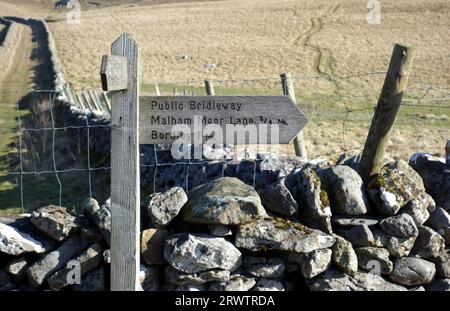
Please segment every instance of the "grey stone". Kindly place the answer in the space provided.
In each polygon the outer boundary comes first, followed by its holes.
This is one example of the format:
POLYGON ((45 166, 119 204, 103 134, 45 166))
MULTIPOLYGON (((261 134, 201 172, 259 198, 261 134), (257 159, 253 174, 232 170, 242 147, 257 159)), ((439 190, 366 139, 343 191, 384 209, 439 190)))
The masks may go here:
POLYGON ((381 230, 376 229, 372 230, 374 237, 375 241, 373 246, 386 248, 389 252, 391 256, 397 258, 407 256, 409 255, 416 241, 417 237, 403 238, 394 236, 387 234, 381 230))
POLYGON ((140 266, 139 277, 139 283, 142 291, 158 291, 159 289, 159 277, 157 269, 153 267, 147 267, 141 264, 140 266))
POLYGON ((373 178, 372 179, 367 186, 369 196, 372 202, 381 214, 388 216, 394 216, 404 205, 424 191, 423 183, 421 181, 420 176, 403 161, 399 160, 399 161, 391 163, 385 166, 380 170, 380 174, 373 178))
POLYGON ((302 203, 303 218, 306 225, 314 229, 320 230, 326 233, 332 233, 331 217, 332 215, 330 204, 327 192, 323 188, 319 176, 313 168, 308 167, 296 175, 298 184, 297 185, 297 201, 302 203))
POLYGON ((5 266, 5 271, 12 277, 17 280, 21 278, 25 274, 28 267, 28 265, 27 261, 25 257, 19 257, 21 258, 17 258, 10 262, 5 266))
POLYGON ((209 225, 208 228, 211 235, 220 237, 231 236, 233 233, 231 228, 224 225, 209 225))
POLYGON ((414 220, 410 215, 406 214, 398 214, 400 215, 393 216, 386 218, 379 223, 381 227, 387 234, 403 238, 417 237, 419 232, 414 220))
POLYGON ((346 273, 351 275, 355 273, 358 269, 358 261, 357 256, 351 243, 346 240, 338 235, 333 235, 336 241, 332 248, 332 260, 335 265, 340 269, 346 273))
POLYGON ((283 291, 285 290, 282 283, 279 281, 272 279, 271 279, 262 278, 257 281, 255 286, 252 289, 252 291, 283 291))
POLYGON ((165 262, 163 254, 166 240, 169 236, 168 230, 164 229, 147 229, 142 232, 141 239, 141 255, 142 259, 145 263, 150 265, 157 264, 164 264, 165 262))
POLYGON ((407 203, 405 207, 401 211, 405 213, 410 215, 414 220, 417 225, 423 225, 427 220, 430 216, 430 212, 434 211, 436 207, 435 203, 432 197, 428 194, 422 191, 417 197, 407 203))
POLYGON ((379 219, 378 218, 368 217, 358 217, 338 216, 333 216, 332 220, 333 224, 345 227, 352 227, 357 226, 364 225, 369 227, 377 225, 379 223, 379 219))
POLYGON ((202 185, 191 190, 188 194, 188 201, 182 210, 181 214, 182 220, 192 223, 209 224, 238 225, 246 223, 266 217, 266 213, 262 205, 258 194, 253 188, 236 178, 224 177, 202 185))
POLYGON ((235 274, 231 276, 228 282, 211 282, 209 288, 210 291, 248 291, 254 287, 256 283, 255 278, 243 276, 241 275, 235 274))
POLYGON ((352 243, 352 245, 356 247, 373 246, 375 242, 375 239, 371 230, 368 226, 364 225, 360 225, 347 228, 338 228, 337 233, 343 237, 347 240, 352 243))
POLYGON ((444 250, 445 246, 445 241, 443 237, 431 228, 422 225, 419 229, 419 234, 412 250, 411 254, 425 259, 428 259, 436 257, 444 250))
POLYGON ((369 202, 364 189, 363 181, 357 172, 349 166, 343 165, 336 165, 338 166, 331 167, 325 170, 320 174, 322 182, 324 183, 331 201, 331 206, 334 213, 345 215, 362 215, 367 213, 369 209, 369 202))
POLYGON ((441 278, 450 279, 450 257, 446 250, 445 250, 441 252, 440 251, 439 255, 429 259, 431 262, 435 263, 437 276, 441 278))
POLYGON ((422 178, 426 189, 426 192, 432 196, 437 205, 447 210, 450 208, 450 174, 445 174, 446 165, 444 159, 433 156, 429 154, 421 153, 417 153, 412 156, 409 163, 422 178))
POLYGON ((169 190, 163 193, 155 193, 150 196, 149 202, 147 208, 148 213, 151 219, 153 225, 157 228, 163 228, 167 227, 170 223, 178 214, 183 206, 187 202, 188 198, 184 190, 180 187, 174 187, 169 190))
POLYGON ((311 291, 407 291, 405 287, 391 283, 380 276, 375 274, 369 273, 356 272, 351 276, 336 269, 330 269, 325 272, 316 278, 306 281, 311 291))
POLYGON ((443 291, 450 292, 450 279, 435 279, 428 287, 427 285, 427 290, 430 291, 443 291))
MULTIPOLYGON (((80 272, 80 277, 84 275, 95 268, 100 264, 102 257, 102 250, 100 244, 93 244, 80 255, 74 259, 79 264, 80 272)), ((69 285, 68 276, 72 272, 73 267, 66 267, 56 272, 50 276, 47 280, 49 285, 52 290, 57 291, 69 285)))
POLYGON ((108 249, 104 251, 103 254, 103 260, 106 264, 110 264, 111 262, 111 258, 110 249, 108 249))
POLYGON ((50 205, 38 209, 38 210, 33 212, 30 219, 32 223, 36 226, 36 228, 50 237, 58 241, 66 240, 69 236, 79 229, 77 222, 76 217, 67 212, 66 208, 58 206, 50 205))
POLYGON ((255 277, 266 278, 276 278, 280 277, 283 273, 285 269, 285 265, 283 260, 277 257, 255 257, 245 256, 243 262, 243 267, 245 272, 255 277))
POLYGON ((199 285, 204 284, 210 282, 228 282, 230 278, 230 271, 226 270, 212 270, 191 274, 184 273, 169 266, 165 270, 165 281, 178 286, 199 285))
POLYGON ((105 291, 107 290, 106 281, 105 276, 106 278, 104 267, 100 266, 95 269, 87 273, 81 280, 81 284, 73 286, 73 290, 76 291, 105 291))
POLYGON ((22 235, 26 235, 32 238, 32 240, 37 241, 42 245, 44 251, 34 252, 36 251, 28 252, 24 253, 46 253, 51 251, 57 248, 59 244, 59 242, 49 237, 36 228, 34 224, 31 221, 31 215, 27 214, 22 216, 16 217, 12 220, 4 224, 6 224, 22 234, 22 235))
POLYGON ((258 193, 261 199, 261 201, 265 209, 279 214, 288 217, 297 214, 298 210, 298 204, 294 199, 292 195, 286 187, 283 181, 278 181, 275 183, 270 185, 263 188, 259 189, 258 193))
POLYGON ((84 211, 85 215, 93 221, 102 234, 104 238, 108 245, 110 245, 111 239, 111 213, 109 205, 110 204, 109 199, 105 204, 100 207, 98 203, 95 199, 91 198, 84 203, 84 211))
POLYGON ((407 286, 417 286, 426 284, 430 283, 433 279, 435 275, 436 271, 435 266, 432 262, 427 261, 423 259, 412 257, 404 257, 396 260, 394 264, 394 268, 392 272, 389 276, 390 280, 396 283, 407 286))
POLYGON ((65 266, 68 261, 79 254, 88 247, 88 244, 84 241, 77 235, 74 235, 66 241, 56 250, 51 252, 41 259, 37 261, 32 265, 28 268, 27 272, 30 285, 36 288, 37 287, 41 286, 48 277, 65 266))
POLYGON ((355 249, 358 259, 358 264, 361 269, 368 271, 372 271, 379 268, 379 272, 382 274, 390 274, 393 269, 393 264, 389 258, 389 251, 383 248, 369 247, 362 247, 355 249))
POLYGON ((0 223, 0 252, 10 255, 16 256, 19 255, 32 252, 37 253, 44 253, 46 250, 43 244, 27 234, 19 231, 13 227, 0 223))
POLYGON ((334 238, 318 230, 311 229, 298 223, 294 223, 284 219, 276 218, 268 218, 270 219, 261 220, 251 223, 239 226, 235 241, 235 245, 240 248, 244 248, 253 251, 278 250, 308 253, 314 250, 331 247, 334 243, 334 238))
POLYGON ((222 238, 214 237, 203 235, 198 235, 183 233, 171 235, 166 242, 164 253, 164 257, 169 264, 174 268, 186 273, 195 273, 215 269, 220 269, 234 271, 241 265, 242 261, 240 251, 231 243, 222 238))
POLYGON ((443 208, 439 207, 431 214, 431 215, 427 223, 427 225, 434 229, 438 233, 443 236, 447 244, 450 244, 450 216, 443 208))
POLYGON ((332 256, 332 249, 318 249, 320 250, 315 250, 309 253, 304 253, 300 254, 300 270, 304 278, 309 279, 314 277, 325 271, 330 267, 332 256))

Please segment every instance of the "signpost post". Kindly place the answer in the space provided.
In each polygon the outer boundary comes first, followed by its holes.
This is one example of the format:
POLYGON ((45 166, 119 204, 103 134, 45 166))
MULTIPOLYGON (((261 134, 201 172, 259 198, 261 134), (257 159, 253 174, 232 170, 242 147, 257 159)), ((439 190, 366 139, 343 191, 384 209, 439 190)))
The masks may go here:
POLYGON ((139 144, 173 143, 176 138, 171 134, 174 125, 184 125, 195 132, 195 121, 200 121, 200 126, 215 125, 223 131, 223 141, 225 142, 229 126, 253 127, 257 129, 256 141, 239 140, 225 143, 246 144, 289 144, 307 123, 306 118, 289 96, 171 96, 139 97, 139 72, 138 45, 126 34, 122 34, 112 45, 112 55, 102 57, 101 76, 103 90, 112 92, 111 100, 112 122, 111 151, 111 207, 112 219, 111 260, 111 290, 134 291, 140 288, 138 281, 139 263, 140 213, 139 144), (276 143, 267 137, 272 125, 277 127, 276 143), (257 132, 267 124, 265 133, 257 132))

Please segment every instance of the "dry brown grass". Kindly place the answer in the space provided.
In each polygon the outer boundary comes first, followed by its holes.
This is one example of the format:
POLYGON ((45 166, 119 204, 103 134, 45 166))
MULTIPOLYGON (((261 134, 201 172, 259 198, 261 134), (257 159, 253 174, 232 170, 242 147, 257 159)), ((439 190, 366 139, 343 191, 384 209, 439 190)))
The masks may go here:
MULTIPOLYGON (((345 79, 335 77, 358 73, 386 71, 394 43, 399 42, 417 47, 417 55, 414 62, 409 95, 422 95, 426 84, 440 87, 448 91, 450 84, 449 46, 450 42, 450 3, 446 0, 404 0, 381 2, 381 25, 370 25, 367 21, 367 1, 343 0, 338 2, 295 0, 226 0, 224 1, 176 3, 153 5, 155 1, 123 1, 125 5, 82 11, 82 25, 70 25, 65 22, 63 13, 46 10, 41 6, 38 14, 58 21, 50 23, 56 42, 66 79, 76 87, 98 87, 100 83, 98 73, 101 56, 108 53, 112 41, 122 32, 129 32, 138 40, 141 50, 143 83, 151 84, 155 81, 177 84, 187 81, 200 81, 204 79, 237 80, 277 77, 279 73, 288 71, 297 77, 320 75, 323 79, 317 85, 315 80, 296 80, 297 97, 301 106, 315 92, 332 93, 339 87, 341 95, 368 95, 376 97, 382 85, 383 74, 345 79), (207 64, 215 64, 217 68, 209 69, 207 64)), ((359 149, 364 141, 370 115, 364 123, 347 121, 345 145, 342 131, 345 114, 332 120, 328 118, 315 120, 305 130, 306 147, 315 155, 329 155, 339 152, 344 148, 359 149)), ((442 154, 446 138, 450 137, 448 122, 415 120, 411 116, 414 112, 411 108, 398 123, 391 151, 406 158, 414 151, 426 151, 442 154)), ((274 79, 233 83, 232 87, 264 88, 279 92, 279 82, 274 79)), ((23 9, 0 1, 0 10, 14 11, 16 15, 25 14, 23 9)), ((333 110, 345 111, 343 103, 332 102, 333 110)), ((444 97, 449 93, 438 91, 428 96, 444 97)), ((448 109, 438 113, 450 115, 448 109)), ((419 113, 427 113, 424 108, 419 113)))

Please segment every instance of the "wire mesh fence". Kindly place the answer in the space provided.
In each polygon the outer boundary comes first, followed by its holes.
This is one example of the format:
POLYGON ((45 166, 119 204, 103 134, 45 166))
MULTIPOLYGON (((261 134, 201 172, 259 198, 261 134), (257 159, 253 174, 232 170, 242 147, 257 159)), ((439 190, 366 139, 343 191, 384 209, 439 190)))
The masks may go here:
MULTIPOLYGON (((103 201, 109 197, 110 160, 110 112, 106 101, 100 105, 73 103, 74 94, 67 96, 53 91, 39 90, 16 100, 17 127, 2 130, 14 135, 5 136, 11 140, 8 151, 1 159, 0 176, 0 213, 25 213, 49 204, 65 206, 75 211, 88 196, 103 201)), ((315 76, 292 76, 298 105, 310 121, 303 132, 309 159, 327 158, 335 161, 342 152, 360 152, 363 147, 385 73, 377 72, 341 77, 315 76)), ((142 145, 140 162, 142 191, 143 195, 181 185, 186 191, 199 184, 223 176, 237 175, 246 182, 258 188, 258 175, 265 158, 260 154, 256 159, 250 155, 265 151, 272 151, 278 154, 294 155, 294 146, 242 146, 230 149, 228 154, 239 154, 240 161, 227 157, 217 160, 174 160, 171 156, 169 146, 155 145, 142 145)), ((430 85, 411 79, 399 112, 388 153, 392 157, 407 160, 415 152, 425 152, 443 156, 445 143, 450 136, 450 90, 443 86, 430 85)), ((239 80, 210 80, 216 95, 277 95, 284 94, 279 76, 259 79, 239 80)), ((148 95, 206 95, 204 81, 180 81, 171 83, 158 82, 142 85, 142 93, 148 95)), ((86 94, 94 94, 93 90, 88 90, 86 94)), ((95 101, 95 94, 90 97, 95 101)))

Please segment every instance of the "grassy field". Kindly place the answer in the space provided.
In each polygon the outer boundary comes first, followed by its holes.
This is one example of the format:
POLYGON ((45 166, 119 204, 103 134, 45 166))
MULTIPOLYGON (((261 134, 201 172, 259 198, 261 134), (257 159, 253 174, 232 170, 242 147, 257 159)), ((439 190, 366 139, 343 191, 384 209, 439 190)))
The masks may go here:
MULTIPOLYGON (((450 3, 445 0, 401 0, 387 3, 381 1, 381 25, 372 25, 367 22, 367 3, 356 0, 343 0, 338 2, 295 0, 232 0, 210 1, 148 0, 81 0, 81 25, 66 24, 66 11, 54 9, 52 0, 0 0, 0 14, 6 16, 38 17, 47 19, 55 40, 66 80, 75 88, 98 88, 100 84, 99 71, 101 56, 109 52, 111 43, 121 32, 129 32, 138 40, 141 50, 142 80, 142 95, 154 94, 156 80, 163 95, 173 94, 175 88, 178 94, 204 94, 203 79, 212 79, 217 95, 281 95, 279 74, 285 72, 292 73, 298 104, 310 120, 303 133, 310 158, 322 156, 334 158, 344 150, 361 150, 365 141, 373 110, 382 85, 394 43, 398 42, 417 47, 417 53, 406 94, 409 99, 425 99, 421 101, 405 101, 399 112, 389 151, 392 157, 407 159, 413 152, 428 152, 443 156, 446 139, 450 138, 450 68, 448 48, 450 41, 450 3)), ((37 87, 32 80, 37 60, 30 57, 35 46, 29 29, 25 28, 15 57, 13 70, 7 73, 0 73, 0 179, 1 205, 8 212, 21 212, 18 176, 6 176, 9 161, 16 160, 18 132, 16 100, 37 87)), ((59 196, 59 185, 54 176, 25 177, 25 202, 33 202, 25 210, 33 209, 48 202, 57 203, 59 196)), ((64 202, 71 208, 79 205, 73 193, 87 194, 86 184, 73 182, 87 178, 70 174, 61 176, 64 202)), ((280 152, 293 154, 293 146, 282 146, 280 152)), ((27 111, 21 111, 22 117, 26 117, 27 111)))

